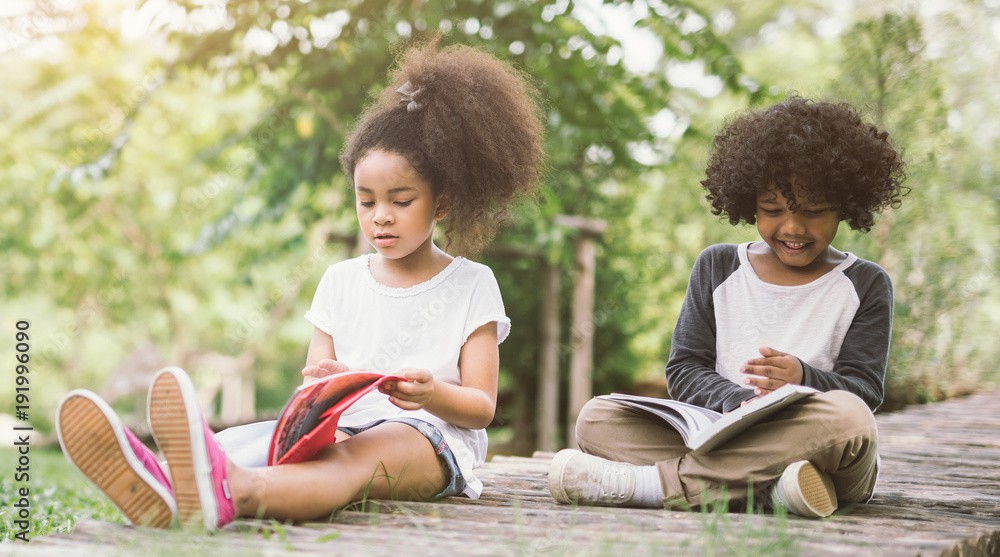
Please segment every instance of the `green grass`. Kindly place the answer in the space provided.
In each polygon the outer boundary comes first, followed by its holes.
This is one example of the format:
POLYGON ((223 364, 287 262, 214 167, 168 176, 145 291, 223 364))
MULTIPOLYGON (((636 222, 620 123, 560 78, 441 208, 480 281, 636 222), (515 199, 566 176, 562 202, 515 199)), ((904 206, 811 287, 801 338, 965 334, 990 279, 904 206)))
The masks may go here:
POLYGON ((0 501, 4 502, 0 510, 0 542, 12 540, 18 531, 14 523, 18 518, 12 503, 20 498, 18 491, 24 487, 28 488, 31 514, 27 535, 29 539, 46 535, 70 532, 77 521, 88 518, 97 520, 124 523, 128 522, 113 504, 69 463, 58 449, 47 449, 32 447, 30 454, 29 477, 27 482, 15 482, 15 471, 19 455, 12 448, 0 448, 0 501))
POLYGON ((738 523, 734 517, 739 516, 728 512, 728 498, 723 490, 721 503, 710 509, 703 507, 701 511, 701 522, 703 530, 701 545, 695 553, 701 555, 736 556, 786 556, 799 555, 797 540, 787 532, 787 511, 779 506, 773 513, 761 516, 748 509, 738 523))

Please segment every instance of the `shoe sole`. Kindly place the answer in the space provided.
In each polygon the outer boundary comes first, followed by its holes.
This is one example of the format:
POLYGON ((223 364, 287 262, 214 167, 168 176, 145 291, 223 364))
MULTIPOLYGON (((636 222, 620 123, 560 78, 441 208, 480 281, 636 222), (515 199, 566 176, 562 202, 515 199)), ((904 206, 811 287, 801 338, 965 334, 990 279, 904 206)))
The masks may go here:
POLYGON ((807 463, 798 469, 797 480, 803 501, 818 517, 829 517, 837 508, 837 498, 831 479, 817 471, 811 463, 807 463))
POLYGON ((149 392, 147 408, 149 424, 157 444, 163 452, 169 467, 180 523, 185 527, 197 527, 200 521, 208 532, 215 532, 218 522, 218 512, 211 481, 211 465, 207 454, 205 435, 195 389, 186 373, 176 368, 167 368, 160 371, 154 379, 149 392))
POLYGON ((133 525, 164 529, 172 525, 176 511, 169 503, 169 492, 145 468, 132 451, 121 425, 108 416, 114 415, 107 403, 88 392, 73 391, 61 402, 57 411, 57 433, 59 442, 68 460, 89 480, 108 497, 133 525))

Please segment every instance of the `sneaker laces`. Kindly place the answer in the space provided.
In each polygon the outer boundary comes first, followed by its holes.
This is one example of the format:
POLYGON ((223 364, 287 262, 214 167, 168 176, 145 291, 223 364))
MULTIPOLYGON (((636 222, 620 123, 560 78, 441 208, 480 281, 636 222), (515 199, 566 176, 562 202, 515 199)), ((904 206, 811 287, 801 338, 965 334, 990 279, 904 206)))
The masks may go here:
POLYGON ((634 490, 635 478, 634 473, 625 466, 615 463, 608 463, 604 468, 600 484, 601 492, 598 498, 601 502, 612 503, 621 503, 627 500, 632 494, 634 490))

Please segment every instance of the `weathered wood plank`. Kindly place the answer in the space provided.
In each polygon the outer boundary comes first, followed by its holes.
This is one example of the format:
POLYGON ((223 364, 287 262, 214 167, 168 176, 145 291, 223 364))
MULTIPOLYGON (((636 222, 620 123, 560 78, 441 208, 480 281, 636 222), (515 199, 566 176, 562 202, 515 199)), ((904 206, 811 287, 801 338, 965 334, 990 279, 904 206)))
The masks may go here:
MULTIPOLYGON (((16 555, 37 556, 84 554, 115 555, 155 554, 270 555, 285 555, 290 549, 302 554, 383 556, 456 554, 463 555, 687 555, 725 555, 736 551, 767 554, 835 556, 1000 555, 1000 392, 988 392, 963 399, 913 408, 898 413, 877 416, 881 434, 882 476, 875 496, 869 504, 857 505, 828 519, 818 521, 791 517, 633 509, 576 508, 556 504, 549 496, 546 479, 551 454, 533 458, 496 456, 479 472, 487 488, 479 501, 453 497, 435 503, 372 502, 365 511, 341 511, 329 522, 281 526, 244 520, 214 536, 176 532, 164 532, 91 521, 80 522, 72 534, 38 538, 16 549, 16 555)), ((0 546, 3 555, 10 546, 0 546)))

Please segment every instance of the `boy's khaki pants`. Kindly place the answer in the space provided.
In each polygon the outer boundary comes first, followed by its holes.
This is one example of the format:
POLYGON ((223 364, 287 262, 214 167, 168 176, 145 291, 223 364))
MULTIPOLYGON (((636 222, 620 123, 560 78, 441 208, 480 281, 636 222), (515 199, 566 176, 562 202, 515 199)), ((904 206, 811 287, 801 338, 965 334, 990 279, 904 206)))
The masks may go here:
POLYGON ((860 398, 845 391, 832 391, 807 397, 781 410, 770 420, 756 424, 724 445, 709 452, 692 451, 685 446, 682 437, 669 425, 617 402, 594 398, 585 405, 578 418, 576 428, 577 441, 583 451, 606 459, 641 465, 657 465, 661 480, 665 505, 695 506, 717 500, 723 485, 731 501, 742 501, 748 498, 750 485, 758 496, 770 488, 789 464, 807 459, 820 471, 830 475, 834 483, 840 506, 869 500, 876 484, 878 432, 873 414, 860 398))

